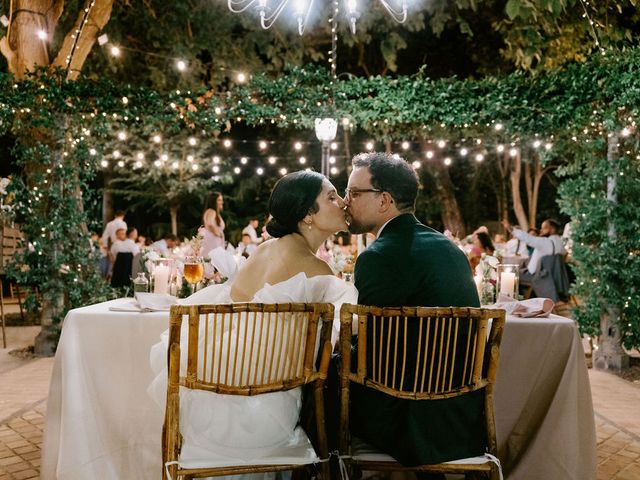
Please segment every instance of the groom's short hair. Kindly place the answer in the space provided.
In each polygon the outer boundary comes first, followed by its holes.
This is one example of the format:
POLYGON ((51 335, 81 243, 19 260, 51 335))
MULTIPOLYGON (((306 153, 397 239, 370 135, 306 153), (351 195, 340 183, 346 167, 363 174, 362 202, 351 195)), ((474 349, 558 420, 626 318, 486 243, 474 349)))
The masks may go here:
POLYGON ((352 161, 353 168, 360 168, 364 167, 368 168, 371 175, 371 179, 372 187, 389 193, 395 202, 399 211, 413 211, 415 208, 415 203, 419 187, 419 183, 417 175, 414 169, 403 159, 399 155, 377 152, 371 153, 362 153, 355 156, 352 161))

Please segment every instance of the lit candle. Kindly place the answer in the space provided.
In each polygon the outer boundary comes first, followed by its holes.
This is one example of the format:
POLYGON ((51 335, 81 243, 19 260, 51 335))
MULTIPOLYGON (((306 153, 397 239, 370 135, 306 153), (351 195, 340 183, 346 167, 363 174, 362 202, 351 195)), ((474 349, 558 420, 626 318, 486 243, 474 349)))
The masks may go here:
POLYGON ((154 293, 166 294, 168 293, 170 272, 170 267, 166 265, 158 265, 155 269, 153 273, 154 277, 154 293))
POLYGON ((513 272, 502 272, 500 282, 500 293, 507 295, 515 299, 515 280, 516 274, 513 272))

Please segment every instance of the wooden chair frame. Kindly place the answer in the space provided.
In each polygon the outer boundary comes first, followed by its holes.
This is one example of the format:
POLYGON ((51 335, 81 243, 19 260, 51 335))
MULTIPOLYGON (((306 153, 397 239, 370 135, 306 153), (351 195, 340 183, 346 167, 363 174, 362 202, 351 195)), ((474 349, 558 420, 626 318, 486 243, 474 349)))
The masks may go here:
MULTIPOLYGON (((180 410, 180 387, 224 394, 249 396, 288 390, 308 384, 313 384, 314 392, 318 450, 322 459, 328 458, 324 413, 324 386, 332 351, 331 340, 334 306, 328 303, 284 303, 278 304, 237 303, 220 305, 171 306, 170 317, 168 357, 168 386, 162 446, 163 458, 163 478, 166 478, 165 463, 179 460, 182 443, 179 420, 180 410), (184 317, 188 317, 188 345, 186 374, 181 376, 181 328, 184 317), (237 336, 235 342, 221 334, 227 321, 229 326, 232 314, 237 314, 237 336), (226 361, 220 359, 226 348, 226 361), (200 334, 204 332, 204 342, 199 341, 200 334), (262 347, 263 341, 268 343, 262 347)), ((181 468, 174 463, 167 466, 172 479, 177 479, 179 475, 186 478, 292 470, 307 467, 311 465, 248 465, 206 468, 181 468)), ((321 469, 324 478, 329 478, 329 462, 322 462, 321 469)))
POLYGON ((354 382, 398 398, 423 401, 449 398, 484 389, 488 453, 496 456, 497 452, 493 406, 493 388, 499 360, 499 348, 505 321, 505 311, 476 308, 405 307, 389 308, 344 304, 341 309, 340 349, 342 358, 340 377, 341 408, 339 450, 346 464, 354 470, 416 471, 438 473, 486 472, 494 479, 497 471, 493 462, 478 464, 454 464, 446 463, 405 467, 397 462, 367 461, 351 458, 351 442, 349 424, 350 383, 354 382), (358 321, 357 354, 354 372, 352 368, 352 323, 355 315, 358 321), (470 327, 464 340, 465 345, 458 345, 458 329, 462 322, 468 322, 470 327), (407 339, 407 322, 419 322, 418 338, 407 339), (417 357, 407 358, 407 341, 417 342, 417 357), (465 349, 465 360, 462 366, 456 366, 454 357, 459 347, 465 349), (369 321, 372 325, 371 353, 367 351, 369 321), (458 375, 462 367, 461 381, 454 381, 454 369, 458 375), (406 386, 404 379, 407 373, 414 380, 406 386), (367 371, 367 359, 373 367, 374 372, 367 371), (415 365, 415 371, 408 372, 407 365, 415 365), (492 321, 488 338, 489 320, 492 321), (449 359, 448 352, 453 352, 449 359))

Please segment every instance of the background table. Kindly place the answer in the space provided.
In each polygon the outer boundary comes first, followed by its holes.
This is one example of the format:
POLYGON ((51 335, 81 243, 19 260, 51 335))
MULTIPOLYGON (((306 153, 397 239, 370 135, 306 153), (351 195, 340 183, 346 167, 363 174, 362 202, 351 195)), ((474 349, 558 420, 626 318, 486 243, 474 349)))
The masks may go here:
MULTIPOLYGON (((161 435, 164 412, 147 396, 146 389, 153 377, 149 364, 149 350, 168 327, 167 312, 139 313, 109 311, 109 306, 118 305, 122 299, 73 310, 67 315, 56 355, 49 394, 44 436, 41 479, 115 479, 158 479, 161 475, 161 435)), ((499 453, 507 478, 512 480, 565 479, 586 480, 595 478, 596 458, 596 439, 591 395, 582 346, 574 322, 561 317, 525 319, 509 316, 505 327, 495 394, 495 408, 499 453)))

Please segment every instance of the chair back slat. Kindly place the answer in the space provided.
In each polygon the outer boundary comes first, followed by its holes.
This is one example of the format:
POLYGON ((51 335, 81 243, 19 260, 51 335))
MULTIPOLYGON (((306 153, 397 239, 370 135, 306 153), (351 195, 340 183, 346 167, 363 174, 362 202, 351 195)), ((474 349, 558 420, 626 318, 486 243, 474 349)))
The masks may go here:
POLYGON ((341 341, 351 341, 351 324, 355 314, 358 319, 358 357, 353 371, 348 374, 352 380, 402 398, 446 398, 482 388, 487 384, 487 361, 485 353, 489 320, 504 323, 504 312, 477 308, 407 307, 390 308, 368 307, 357 305, 344 305, 341 314, 341 341))
MULTIPOLYGON (((456 318, 454 323, 453 344, 451 359, 451 367, 449 370, 450 375, 449 376, 449 380, 448 384, 445 388, 448 390, 451 390, 453 383, 453 373, 456 368, 456 358, 458 343, 458 336, 459 318, 456 318)), ((464 378, 464 376, 461 377, 464 378)))
POLYGON ((176 311, 188 316, 188 329, 187 364, 186 372, 180 382, 188 387, 227 393, 236 390, 236 394, 253 394, 249 391, 275 391, 283 385, 300 385, 316 375, 314 360, 319 344, 317 338, 320 321, 322 331, 328 330, 330 336, 329 304, 233 304, 209 306, 174 306, 176 311))

